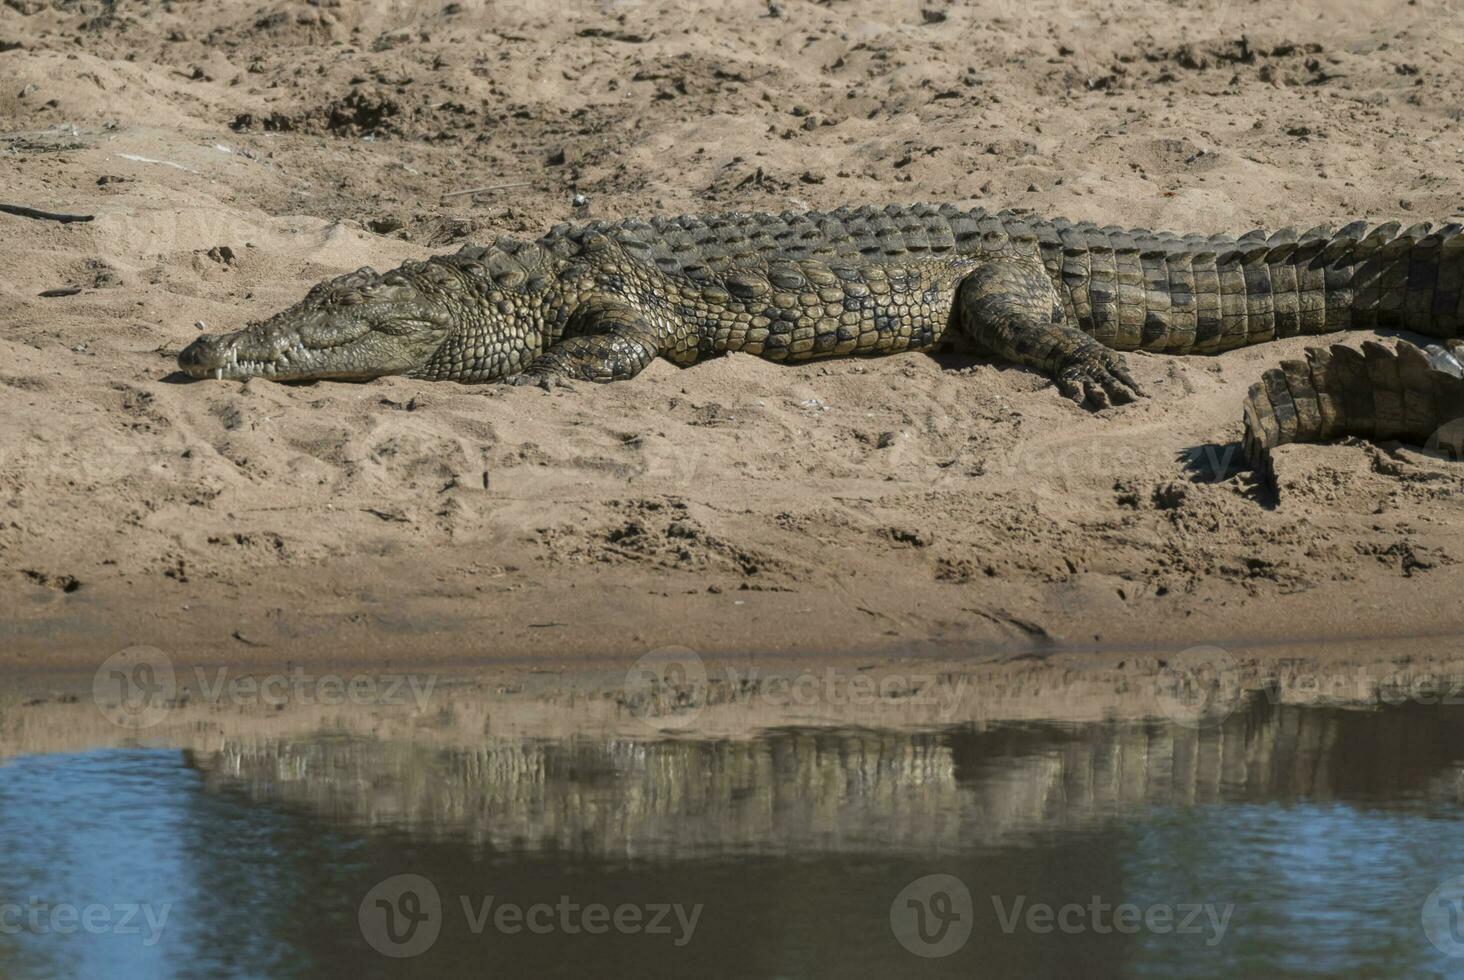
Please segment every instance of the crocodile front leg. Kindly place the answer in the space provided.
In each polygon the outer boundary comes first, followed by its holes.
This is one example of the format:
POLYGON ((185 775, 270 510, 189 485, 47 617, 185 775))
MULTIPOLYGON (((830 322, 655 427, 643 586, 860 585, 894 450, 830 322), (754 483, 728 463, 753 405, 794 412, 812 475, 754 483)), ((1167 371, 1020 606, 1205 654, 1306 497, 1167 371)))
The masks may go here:
POLYGON ((992 260, 965 277, 958 288, 957 310, 960 327, 982 352, 1042 371, 1054 380, 1062 394, 1080 404, 1097 409, 1132 401, 1145 394, 1129 373, 1121 354, 1100 343, 1065 321, 1060 297, 1042 265, 1034 260, 1014 258, 992 260))
POLYGON ((604 383, 633 378, 658 356, 661 346, 654 329, 629 305, 611 301, 595 301, 584 306, 572 317, 567 335, 533 360, 522 372, 504 378, 503 383, 513 385, 536 385, 547 390, 555 386, 568 387, 570 382, 576 380, 604 383))

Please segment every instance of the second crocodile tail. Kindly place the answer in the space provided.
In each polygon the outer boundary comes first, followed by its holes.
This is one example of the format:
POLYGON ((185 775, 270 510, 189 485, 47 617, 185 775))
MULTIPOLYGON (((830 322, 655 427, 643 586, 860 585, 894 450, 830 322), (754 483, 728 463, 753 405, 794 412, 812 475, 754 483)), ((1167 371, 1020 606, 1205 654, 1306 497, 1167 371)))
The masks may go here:
POLYGON ((1464 459, 1464 341, 1454 340, 1424 349, 1402 340, 1392 349, 1374 341, 1365 342, 1361 351, 1341 345, 1307 349, 1305 360, 1289 360, 1263 374, 1261 381, 1251 386, 1245 402, 1243 447, 1252 466, 1274 485, 1271 449, 1286 443, 1322 441, 1350 436, 1382 440, 1394 439, 1420 445, 1455 459, 1464 459))

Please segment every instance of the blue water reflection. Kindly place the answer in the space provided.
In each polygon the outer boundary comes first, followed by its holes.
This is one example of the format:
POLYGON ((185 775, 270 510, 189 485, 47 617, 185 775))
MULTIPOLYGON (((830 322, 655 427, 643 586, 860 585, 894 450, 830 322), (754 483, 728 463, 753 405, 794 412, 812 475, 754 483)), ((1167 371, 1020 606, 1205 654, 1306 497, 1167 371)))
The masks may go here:
POLYGON ((1464 717, 1440 706, 1367 712, 1259 706, 1206 733, 1149 723, 997 725, 929 732, 775 731, 747 741, 494 740, 452 748, 317 733, 230 742, 211 749, 121 749, 9 759, 0 772, 0 977, 100 977, 547 976, 984 976, 1459 975, 1464 972, 1464 935, 1424 934, 1424 899, 1464 869, 1460 813, 1464 717), (363 903, 395 912, 400 895, 379 898, 381 884, 408 873, 430 882, 438 918, 430 945, 407 959, 383 954, 364 924, 363 903), (927 938, 961 918, 960 945, 939 959, 913 955, 895 926, 905 891, 929 875, 952 876, 969 892, 969 906, 909 898, 927 938), (697 910, 695 921, 654 936, 640 917, 593 934, 566 907, 697 910), (543 908, 543 935, 513 924, 543 908), (496 924, 490 913, 508 904, 521 916, 496 924))

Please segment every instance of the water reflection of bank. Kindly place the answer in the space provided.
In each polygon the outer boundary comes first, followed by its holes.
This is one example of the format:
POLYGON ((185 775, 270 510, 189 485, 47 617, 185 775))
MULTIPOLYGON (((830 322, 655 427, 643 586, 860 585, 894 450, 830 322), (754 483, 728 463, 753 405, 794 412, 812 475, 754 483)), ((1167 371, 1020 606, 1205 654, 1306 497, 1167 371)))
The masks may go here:
MULTIPOLYGON (((0 976, 154 976, 185 976, 280 976, 842 976, 1045 976, 1448 975, 1452 962, 1422 935, 1419 910, 1440 882, 1461 873, 1461 708, 1418 702, 1377 710, 1286 705, 1261 696, 1212 729, 1131 719, 1081 722, 975 721, 938 729, 773 728, 734 738, 608 734, 525 735, 497 714, 473 714, 468 696, 453 710, 390 720, 375 714, 202 716, 169 747, 10 757, 0 768, 0 893, 102 903, 149 901, 175 905, 159 946, 0 935, 0 976), (662 936, 472 932, 462 902, 489 898, 524 907, 537 903, 705 905, 694 943, 678 950, 662 936), (1225 933, 1009 932, 997 903, 1088 903, 1093 896, 1146 908, 1201 903, 1230 915, 1225 933), (892 902, 911 884, 931 874, 956 876, 972 893, 973 936, 957 955, 917 965, 892 932, 892 902), (358 913, 373 889, 404 874, 424 877, 440 897, 445 924, 434 948, 416 960, 387 960, 364 940, 358 913)), ((69 704, 34 705, 0 746, 57 737, 69 704)))
POLYGON ((446 746, 328 734, 228 739, 216 749, 186 755, 209 789, 310 812, 338 824, 396 830, 427 838, 461 840, 503 849, 678 857, 737 852, 942 850, 1001 844, 1019 836, 1083 828, 1152 808, 1246 801, 1340 800, 1372 805, 1464 802, 1464 709, 1414 705, 1371 711, 1280 706, 1258 699, 1217 727, 1201 729, 1151 722, 967 725, 942 731, 778 730, 747 740, 485 737, 475 746, 446 746))

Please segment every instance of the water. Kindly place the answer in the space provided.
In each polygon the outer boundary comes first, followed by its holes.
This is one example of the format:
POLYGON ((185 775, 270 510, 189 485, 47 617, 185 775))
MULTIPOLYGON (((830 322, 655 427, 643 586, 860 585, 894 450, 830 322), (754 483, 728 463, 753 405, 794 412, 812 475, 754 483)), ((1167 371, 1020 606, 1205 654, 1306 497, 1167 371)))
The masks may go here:
POLYGON ((310 732, 223 737, 204 747, 140 747, 19 755, 0 767, 0 977, 725 977, 1381 975, 1464 975, 1464 886, 1429 895, 1464 869, 1464 709, 1414 704, 1376 710, 1287 707, 1258 702, 1209 729, 1148 722, 968 725, 928 731, 785 729, 741 739, 514 738, 486 736, 470 746, 368 737, 320 724, 310 732))

